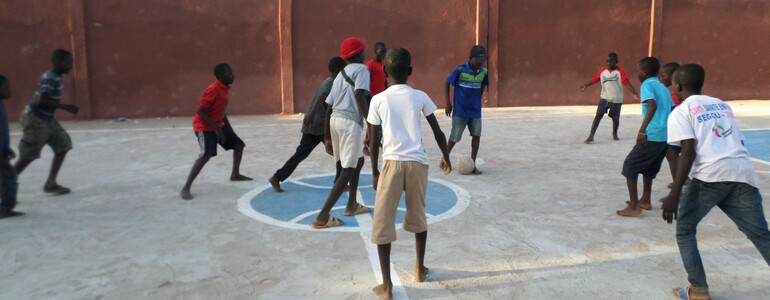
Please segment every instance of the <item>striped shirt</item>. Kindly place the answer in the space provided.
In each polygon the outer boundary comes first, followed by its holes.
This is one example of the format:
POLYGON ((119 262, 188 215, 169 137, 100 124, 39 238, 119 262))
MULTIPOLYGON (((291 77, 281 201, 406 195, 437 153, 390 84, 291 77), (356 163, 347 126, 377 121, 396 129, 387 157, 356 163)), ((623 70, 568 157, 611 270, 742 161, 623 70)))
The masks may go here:
POLYGON ((45 94, 53 101, 57 103, 61 101, 63 86, 62 76, 53 70, 50 70, 42 75, 36 91, 33 100, 29 105, 30 110, 38 117, 45 120, 50 120, 54 118, 55 108, 49 108, 39 107, 39 102, 41 95, 45 94))
POLYGON ((482 101, 481 87, 489 85, 488 76, 488 69, 482 66, 475 74, 471 69, 469 60, 468 62, 455 68, 452 74, 446 79, 454 88, 454 96, 453 115, 466 119, 481 118, 481 112, 482 101))

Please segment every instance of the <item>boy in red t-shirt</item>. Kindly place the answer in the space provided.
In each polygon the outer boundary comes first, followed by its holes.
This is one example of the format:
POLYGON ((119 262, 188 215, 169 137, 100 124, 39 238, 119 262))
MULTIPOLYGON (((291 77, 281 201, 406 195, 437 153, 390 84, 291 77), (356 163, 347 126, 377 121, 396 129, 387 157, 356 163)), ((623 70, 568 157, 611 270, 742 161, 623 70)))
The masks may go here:
MULTIPOLYGON (((660 72, 658 76, 659 80, 662 84, 668 88, 672 85, 672 81, 673 73, 677 70, 680 65, 676 62, 671 62, 661 67, 660 72)), ((675 176, 678 163, 678 159, 680 155, 681 151, 681 147, 673 145, 670 145, 666 157, 673 178, 675 176)), ((674 107, 672 109, 678 106, 682 103, 678 100, 673 92, 671 92, 671 96, 674 103, 674 107)), ((673 182, 668 184, 668 188, 672 188, 673 182)), ((662 202, 665 200, 665 197, 659 200, 662 202)), ((685 184, 689 182, 689 177, 685 183, 685 184)))
POLYGON ((234 149, 232 173, 229 180, 234 181, 253 180, 239 173, 240 162, 245 144, 233 131, 225 112, 229 99, 228 92, 234 80, 234 74, 229 64, 218 64, 214 69, 214 74, 217 80, 208 87, 200 99, 199 106, 193 121, 193 126, 201 151, 191 170, 187 180, 180 194, 183 199, 188 200, 193 198, 190 192, 191 184, 211 157, 217 155, 217 143, 227 150, 234 149))
POLYGON ((370 92, 372 96, 374 96, 383 91, 388 87, 387 82, 387 74, 383 71, 384 63, 384 58, 387 51, 387 48, 385 44, 381 42, 377 42, 374 46, 374 59, 370 60, 366 65, 369 70, 370 74, 370 92))
POLYGON ((620 113, 623 101, 623 87, 625 86, 634 96, 635 100, 639 101, 639 95, 631 83, 623 69, 617 66, 618 60, 618 55, 614 52, 608 54, 605 61, 606 65, 588 82, 580 86, 580 91, 583 92, 588 87, 600 81, 602 88, 599 102, 597 109, 590 131, 588 138, 583 142, 588 144, 593 142, 595 133, 604 114, 607 114, 612 119, 613 127, 612 134, 615 141, 619 140, 618 133, 620 113))

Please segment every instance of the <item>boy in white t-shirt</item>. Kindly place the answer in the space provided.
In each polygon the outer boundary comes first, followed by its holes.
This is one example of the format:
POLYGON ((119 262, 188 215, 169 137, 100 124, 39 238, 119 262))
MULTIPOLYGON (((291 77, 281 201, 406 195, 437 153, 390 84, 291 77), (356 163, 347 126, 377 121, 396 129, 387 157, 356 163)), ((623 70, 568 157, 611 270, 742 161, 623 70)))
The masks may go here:
POLYGON ((594 135, 604 114, 609 112, 608 116, 612 119, 613 125, 613 140, 620 140, 617 133, 619 126, 619 120, 623 99, 623 86, 627 87, 635 97, 635 100, 639 101, 639 95, 630 82, 624 70, 617 65, 619 56, 615 53, 609 53, 606 58, 606 67, 601 68, 597 74, 587 83, 580 86, 581 93, 589 86, 601 81, 602 88, 600 98, 595 117, 592 124, 589 136, 583 143, 589 144, 594 141, 594 135))
POLYGON ((432 129, 437 143, 442 152, 441 164, 445 174, 451 173, 451 168, 445 135, 438 124, 434 112, 437 108, 433 101, 423 92, 412 88, 405 83, 412 72, 410 52, 402 48, 393 48, 386 53, 385 68, 390 85, 385 91, 373 97, 367 120, 371 125, 373 137, 382 132, 383 140, 383 169, 381 174, 377 165, 381 139, 370 139, 370 146, 373 177, 373 186, 377 190, 372 232, 372 242, 377 244, 383 283, 372 290, 382 299, 392 299, 392 284, 390 274, 390 257, 391 243, 396 240, 395 218, 402 192, 405 192, 406 214, 402 227, 406 230, 415 233, 417 256, 415 267, 415 280, 422 283, 428 276, 428 269, 423 264, 427 235, 427 222, 425 212, 425 201, 428 178, 428 156, 422 142, 421 132, 420 115, 424 115, 432 129))
POLYGON ((673 85, 677 98, 685 100, 671 114, 668 120, 668 143, 682 148, 671 193, 664 202, 662 216, 669 224, 676 220, 676 238, 690 286, 674 289, 674 294, 683 299, 710 299, 704 269, 697 246, 696 229, 699 223, 715 205, 724 212, 752 242, 770 266, 770 232, 763 212, 762 198, 758 189, 758 178, 743 142, 744 138, 734 118, 733 112, 728 104, 719 99, 700 94, 705 77, 704 69, 696 64, 687 64, 678 68, 673 75, 673 85), (680 192, 689 173, 692 179, 682 194, 680 199, 680 192))
POLYGON ((356 202, 359 175, 364 163, 363 153, 364 125, 368 107, 365 99, 365 95, 369 89, 370 80, 368 68, 363 63, 365 45, 358 38, 352 37, 343 41, 341 48, 341 57, 346 60, 347 64, 335 78, 330 92, 325 101, 328 105, 325 120, 324 141, 327 153, 332 154, 337 162, 341 164, 342 170, 316 220, 311 224, 312 228, 318 229, 343 225, 341 220, 329 214, 348 184, 350 191, 346 208, 342 215, 348 216, 369 213, 371 209, 356 202))

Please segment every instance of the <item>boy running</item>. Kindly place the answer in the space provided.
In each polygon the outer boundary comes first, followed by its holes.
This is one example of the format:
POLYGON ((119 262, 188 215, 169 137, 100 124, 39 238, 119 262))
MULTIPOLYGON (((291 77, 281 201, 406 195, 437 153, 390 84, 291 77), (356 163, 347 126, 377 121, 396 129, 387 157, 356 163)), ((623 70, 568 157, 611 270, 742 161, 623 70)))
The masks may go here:
POLYGON ((622 210, 617 211, 617 215, 626 216, 641 214, 641 209, 650 210, 651 206, 650 200, 652 183, 660 168, 667 151, 667 120, 673 105, 669 92, 657 78, 660 67, 658 60, 653 57, 648 57, 639 61, 637 65, 637 75, 642 85, 640 89, 641 93, 643 121, 638 133, 636 144, 623 163, 622 175, 626 177, 630 200, 626 202, 628 206, 622 210), (642 198, 638 200, 637 185, 638 174, 643 174, 643 191, 642 198))
POLYGON ((417 255, 415 267, 415 280, 420 283, 427 278, 429 270, 424 265, 424 259, 427 235, 427 223, 425 211, 425 201, 428 178, 428 156, 422 143, 420 119, 420 114, 424 115, 430 125, 442 154, 441 164, 445 174, 452 172, 445 136, 441 130, 433 112, 438 108, 424 92, 412 88, 406 84, 412 70, 410 53, 401 47, 389 50, 385 60, 385 69, 393 85, 372 99, 372 104, 367 120, 372 126, 372 134, 376 136, 383 132, 383 169, 381 174, 378 169, 378 154, 380 147, 380 139, 371 139, 373 186, 377 190, 372 232, 372 242, 378 245, 378 251, 383 283, 372 290, 382 299, 392 299, 392 284, 390 274, 390 257, 391 243, 396 240, 395 218, 402 191, 405 191, 406 214, 403 224, 405 230, 415 233, 417 255))
POLYGON ((365 45, 358 38, 352 37, 343 41, 341 48, 341 57, 346 60, 347 65, 335 79, 329 95, 326 99, 328 106, 325 116, 325 135, 324 140, 327 153, 333 154, 336 161, 340 162, 342 170, 316 220, 311 224, 312 228, 318 229, 343 225, 342 221, 330 215, 331 210, 343 192, 346 185, 349 185, 348 205, 342 215, 351 216, 370 212, 371 209, 356 202, 359 175, 364 163, 363 153, 364 129, 364 123, 368 110, 365 96, 369 89, 370 80, 368 68, 363 64, 365 45))
POLYGON ((696 235, 697 224, 716 206, 720 208, 754 244, 768 265, 770 265, 770 236, 762 204, 762 198, 758 188, 758 178, 743 142, 744 138, 734 118, 733 112, 728 104, 717 98, 701 95, 701 91, 705 78, 704 68, 696 64, 685 64, 674 72, 673 81, 677 98, 686 100, 672 112, 668 120, 668 143, 682 147, 681 156, 670 194, 664 202, 662 218, 670 224, 676 219, 676 239, 690 285, 673 291, 680 299, 710 299, 706 277, 697 244, 696 235), (689 173, 693 178, 681 195, 680 193, 689 173))
POLYGON ((608 116, 612 119, 613 125, 613 130, 612 132, 614 140, 619 140, 618 134, 619 120, 623 99, 623 85, 634 95, 635 100, 639 101, 639 96, 627 76, 624 70, 617 65, 619 56, 615 53, 609 53, 606 58, 606 67, 601 68, 597 74, 587 83, 579 86, 582 93, 586 88, 600 81, 602 86, 599 103, 597 107, 597 111, 590 130, 589 137, 583 142, 588 144, 594 141, 594 135, 604 114, 609 111, 608 116))
POLYGON ((239 168, 245 144, 236 134, 233 130, 226 115, 226 108, 229 101, 229 92, 230 86, 234 81, 234 73, 229 65, 223 63, 215 66, 214 73, 217 80, 208 87, 200 99, 198 108, 193 121, 193 128, 200 147, 200 153, 191 170, 184 186, 180 193, 181 198, 188 201, 193 198, 190 192, 191 185, 199 173, 210 158, 217 155, 217 143, 225 150, 234 149, 233 156, 233 164, 230 181, 244 181, 252 179, 239 173, 239 168))
POLYGON ((62 75, 69 73, 73 67, 73 57, 71 53, 62 49, 56 49, 52 56, 53 69, 48 71, 42 75, 32 102, 24 110, 20 118, 20 123, 23 129, 23 135, 19 147, 19 158, 14 167, 17 174, 21 174, 30 163, 40 157, 40 152, 45 145, 49 145, 55 153, 48 178, 43 188, 44 192, 59 195, 69 193, 70 189, 56 184, 57 176, 68 151, 72 149, 71 139, 65 130, 54 117, 56 109, 62 109, 76 115, 79 109, 76 105, 60 104, 63 88, 63 80, 62 75))
POLYGON ((456 143, 460 142, 464 130, 467 126, 472 139, 471 150, 471 157, 474 162, 473 174, 478 175, 483 173, 475 167, 475 163, 479 148, 482 125, 481 118, 481 112, 482 98, 485 87, 489 85, 488 76, 488 69, 482 66, 488 59, 484 47, 477 45, 472 47, 470 54, 469 61, 462 65, 456 67, 452 74, 448 77, 445 83, 445 95, 446 103, 445 114, 452 117, 452 128, 448 145, 448 151, 451 152, 456 143), (454 106, 450 100, 450 85, 454 86, 454 106))
POLYGON ((4 76, 0 74, 0 196, 3 200, 0 204, 0 219, 23 215, 23 212, 14 211, 16 204, 18 186, 17 175, 15 171, 11 165, 10 160, 15 159, 15 154, 10 146, 9 128, 5 105, 2 100, 9 99, 11 95, 10 85, 8 79, 4 76))

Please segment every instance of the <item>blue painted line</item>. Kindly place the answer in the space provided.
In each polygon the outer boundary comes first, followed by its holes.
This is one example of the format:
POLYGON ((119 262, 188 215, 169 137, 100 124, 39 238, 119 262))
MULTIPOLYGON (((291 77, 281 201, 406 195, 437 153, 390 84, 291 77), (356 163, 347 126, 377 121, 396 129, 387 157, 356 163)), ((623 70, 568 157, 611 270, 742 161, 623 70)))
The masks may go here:
POLYGON ((770 130, 764 129, 762 130, 750 130, 742 131, 745 138, 744 143, 749 152, 752 157, 762 160, 766 162, 770 162, 770 130))

